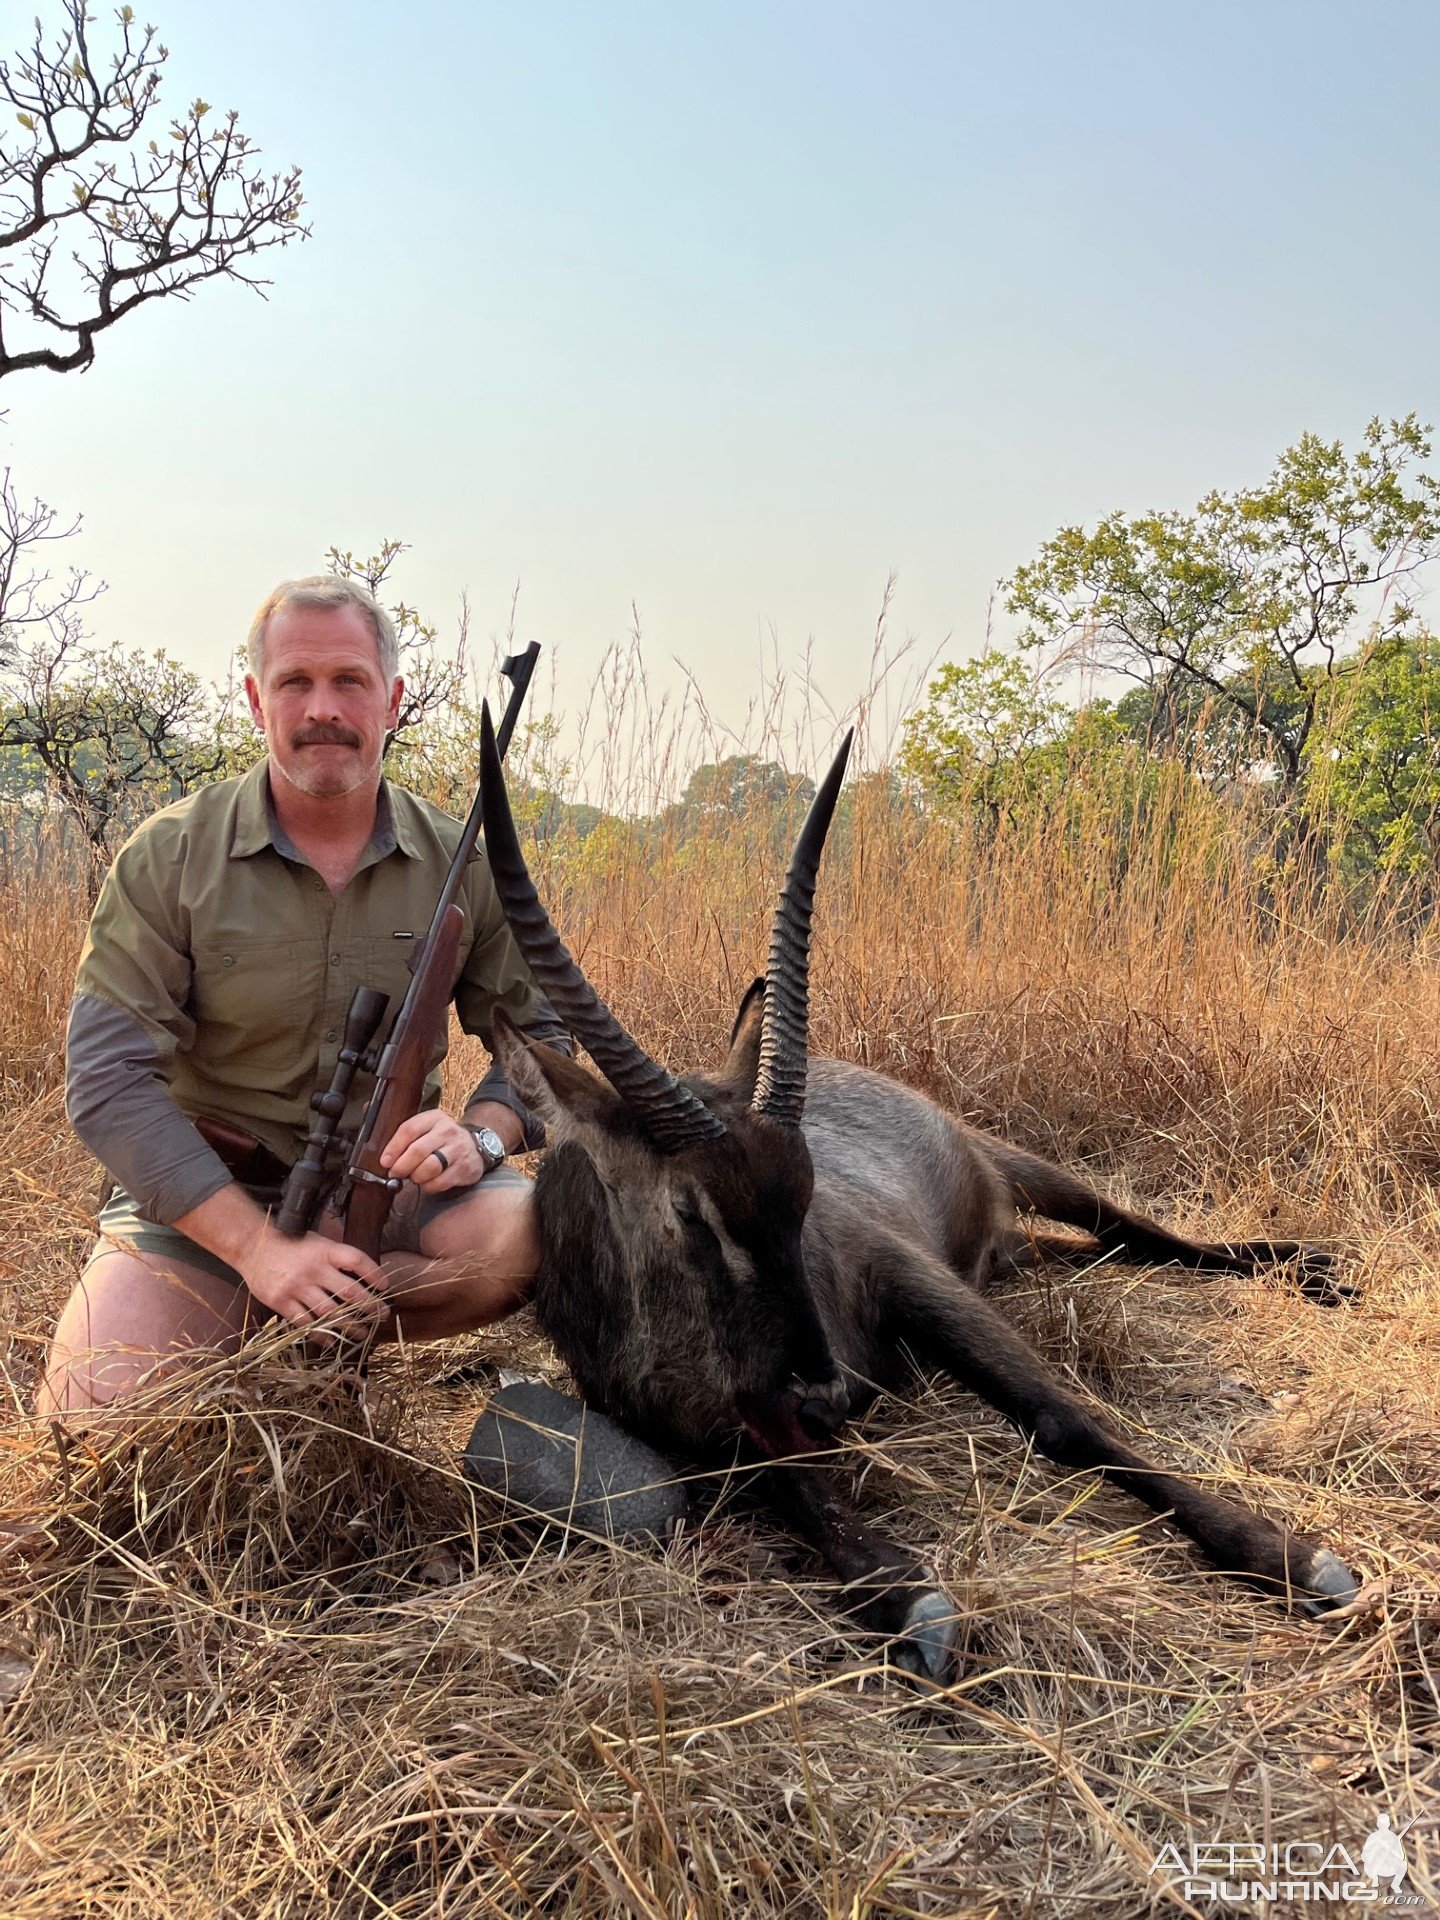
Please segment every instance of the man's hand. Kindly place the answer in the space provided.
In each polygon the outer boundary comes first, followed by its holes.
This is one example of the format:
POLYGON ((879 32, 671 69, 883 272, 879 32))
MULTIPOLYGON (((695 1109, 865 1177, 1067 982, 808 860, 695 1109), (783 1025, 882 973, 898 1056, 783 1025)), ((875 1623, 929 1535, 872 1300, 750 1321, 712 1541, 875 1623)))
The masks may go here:
POLYGON ((393 1176, 410 1180, 424 1192, 434 1194, 474 1185, 485 1173, 485 1164, 473 1137, 462 1124, 438 1109, 419 1112, 400 1124, 381 1156, 382 1163, 393 1176))
MULTIPOLYGON (((239 1184, 231 1183, 174 1222, 174 1226, 238 1271, 253 1297, 294 1325, 306 1327, 341 1308, 345 1316, 337 1331, 359 1333, 387 1320, 390 1311, 382 1296, 386 1279, 380 1267, 359 1249, 312 1232, 295 1241, 281 1234, 239 1184)), ((327 1330, 312 1337, 328 1344, 336 1337, 327 1330)))
POLYGON ((248 1289, 262 1304, 299 1327, 344 1310, 334 1328, 312 1333, 314 1340, 330 1345, 338 1332, 358 1336, 387 1321, 391 1311, 381 1296, 385 1278, 379 1266, 358 1249, 311 1232, 296 1241, 279 1234, 268 1223, 249 1254, 237 1264, 248 1289))

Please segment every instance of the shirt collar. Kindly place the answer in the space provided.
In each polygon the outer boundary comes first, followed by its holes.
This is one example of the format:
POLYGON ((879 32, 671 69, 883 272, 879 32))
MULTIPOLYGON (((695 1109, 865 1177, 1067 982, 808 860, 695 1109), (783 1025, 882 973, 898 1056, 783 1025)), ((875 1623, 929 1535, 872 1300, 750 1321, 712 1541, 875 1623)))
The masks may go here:
POLYGON ((417 801, 406 789, 395 787, 382 779, 377 810, 376 839, 371 843, 376 845, 383 832, 386 839, 385 852, 397 850, 409 858, 419 859, 424 857, 425 849, 416 831, 417 801))
MULTIPOLYGON (((303 858, 278 822, 271 795, 267 759, 263 759, 240 780, 231 845, 231 858, 247 858, 269 846, 286 858, 299 861, 303 858)), ((421 857, 407 803, 409 795, 382 779, 378 792, 375 825, 363 864, 369 865, 397 850, 409 858, 421 857)))
POLYGON ((273 844, 272 839, 267 759, 262 758, 241 780, 238 791, 231 845, 231 858, 246 858, 273 844))

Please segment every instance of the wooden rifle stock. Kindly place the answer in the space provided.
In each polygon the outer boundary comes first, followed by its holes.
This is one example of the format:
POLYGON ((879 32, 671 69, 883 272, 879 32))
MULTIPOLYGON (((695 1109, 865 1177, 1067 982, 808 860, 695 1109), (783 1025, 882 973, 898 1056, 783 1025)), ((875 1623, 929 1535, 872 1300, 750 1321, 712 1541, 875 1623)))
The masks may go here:
POLYGON ((347 1170, 348 1200, 344 1210, 343 1241, 378 1260, 382 1234, 398 1187, 381 1163, 381 1152, 401 1123, 419 1111, 434 1041, 445 1020, 456 968, 463 914, 453 903, 446 910, 422 978, 417 971, 416 992, 407 999, 403 1012, 404 1028, 393 1033, 386 1054, 393 1054, 368 1139, 359 1144, 347 1170))

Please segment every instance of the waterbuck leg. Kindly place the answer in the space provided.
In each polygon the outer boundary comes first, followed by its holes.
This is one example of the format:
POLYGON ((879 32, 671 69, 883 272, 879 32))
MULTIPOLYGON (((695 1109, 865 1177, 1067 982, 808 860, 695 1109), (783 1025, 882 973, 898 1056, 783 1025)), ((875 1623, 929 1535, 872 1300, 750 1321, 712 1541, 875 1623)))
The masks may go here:
POLYGON ((890 1661, 912 1674, 944 1685, 952 1678, 958 1625, 955 1607, 927 1563, 866 1526, 825 1469, 792 1462, 768 1468, 763 1478, 764 1495, 796 1531, 821 1553, 845 1585, 845 1603, 870 1629, 891 1638, 890 1661))
POLYGON ((1016 1206, 1031 1209, 1044 1218, 1080 1228, 1095 1239, 1098 1251, 1122 1252, 1148 1264, 1174 1263, 1196 1272, 1252 1273, 1267 1266, 1292 1265, 1300 1292, 1320 1305, 1335 1306, 1359 1292, 1333 1280, 1334 1255, 1303 1242, 1260 1239, 1224 1243, 1194 1242, 1141 1215, 1115 1205, 1068 1171, 987 1134, 979 1137, 980 1148, 1008 1183, 1016 1206))
POLYGON ((887 1307, 886 1340, 906 1344, 918 1364, 942 1367, 997 1409, 1052 1459, 1067 1467, 1095 1469, 1156 1511, 1167 1514, 1219 1568, 1241 1575, 1273 1593, 1292 1595, 1311 1612, 1323 1612, 1354 1597, 1358 1584, 1331 1550, 1291 1535, 1285 1528, 1230 1499, 1203 1490, 1143 1459, 1077 1398, 1055 1382, 1045 1364, 995 1307, 940 1263, 896 1243, 876 1271, 887 1307))
POLYGON ((1063 1235, 1017 1227, 1005 1232, 996 1249, 996 1264, 999 1271, 1007 1273, 1029 1272, 1036 1268, 1053 1264, 1079 1265, 1092 1263, 1103 1251, 1094 1235, 1063 1235))

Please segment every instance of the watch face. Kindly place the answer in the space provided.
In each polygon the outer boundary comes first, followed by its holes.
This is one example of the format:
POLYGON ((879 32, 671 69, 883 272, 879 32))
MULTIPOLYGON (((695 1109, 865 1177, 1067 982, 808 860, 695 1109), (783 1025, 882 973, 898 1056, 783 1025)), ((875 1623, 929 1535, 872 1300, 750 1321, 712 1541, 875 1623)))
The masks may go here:
POLYGON ((497 1164, 506 1158, 506 1151, 503 1141, 492 1129, 482 1127, 473 1130, 482 1152, 492 1163, 497 1164))

